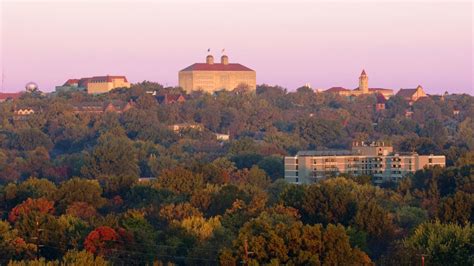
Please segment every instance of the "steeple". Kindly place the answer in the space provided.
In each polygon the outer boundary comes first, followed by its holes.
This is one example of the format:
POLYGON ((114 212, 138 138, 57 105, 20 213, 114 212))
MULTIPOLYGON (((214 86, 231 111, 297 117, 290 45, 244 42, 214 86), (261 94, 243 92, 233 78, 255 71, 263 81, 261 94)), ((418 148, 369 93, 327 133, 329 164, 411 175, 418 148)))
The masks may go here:
POLYGON ((365 94, 369 93, 368 86, 368 77, 365 71, 366 70, 362 70, 362 72, 359 78, 359 90, 364 94, 365 94))

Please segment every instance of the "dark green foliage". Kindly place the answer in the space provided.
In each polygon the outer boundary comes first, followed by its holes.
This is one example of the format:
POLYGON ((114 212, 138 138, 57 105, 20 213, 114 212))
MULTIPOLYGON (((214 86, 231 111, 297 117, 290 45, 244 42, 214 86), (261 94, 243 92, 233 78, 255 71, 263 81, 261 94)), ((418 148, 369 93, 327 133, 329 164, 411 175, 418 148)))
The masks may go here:
POLYGON ((165 88, 158 83, 141 82, 128 89, 118 89, 104 95, 88 95, 82 92, 69 92, 46 97, 31 94, 13 103, 0 103, 0 265, 14 259, 43 264, 57 265, 61 262, 104 265, 110 263, 132 265, 170 263, 192 265, 240 264, 244 259, 244 244, 247 239, 250 263, 302 265, 372 265, 372 260, 381 265, 419 264, 419 254, 428 253, 427 265, 472 265, 474 169, 474 97, 467 95, 450 95, 443 99, 433 96, 418 101, 411 106, 401 97, 389 98, 384 111, 375 112, 373 95, 351 98, 315 92, 304 86, 292 92, 277 86, 259 85, 255 94, 224 92, 214 95, 198 92, 187 95, 184 103, 160 104, 146 91, 156 91, 158 95, 166 93, 185 93, 181 88, 165 88), (397 151, 447 155, 447 168, 428 168, 395 182, 372 186, 371 176, 340 176, 309 185, 292 185, 284 181, 283 157, 307 149, 348 149, 352 140, 390 140, 397 151), (88 103, 104 104, 110 101, 133 102, 133 108, 125 112, 77 113, 73 106, 88 103), (103 258, 84 251, 86 239, 91 233, 101 231, 114 233, 89 239, 104 240, 103 258), (40 111, 21 120, 13 119, 13 104, 28 106, 40 111), (171 125, 196 123, 203 127, 173 132, 171 125), (230 134, 230 141, 217 140, 215 133, 230 134), (34 261, 37 249, 41 258, 34 261), (452 113, 454 109, 461 111, 457 116, 452 113))

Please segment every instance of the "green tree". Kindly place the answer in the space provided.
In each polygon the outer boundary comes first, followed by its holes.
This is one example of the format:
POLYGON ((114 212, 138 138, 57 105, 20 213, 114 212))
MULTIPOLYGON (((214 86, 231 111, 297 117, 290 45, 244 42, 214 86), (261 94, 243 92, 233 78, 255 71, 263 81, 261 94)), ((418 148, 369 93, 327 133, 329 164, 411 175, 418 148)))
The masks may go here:
POLYGON ((134 243, 125 243, 127 249, 133 257, 133 261, 150 264, 153 263, 153 259, 156 258, 154 254, 156 250, 156 240, 157 236, 156 231, 150 223, 146 219, 143 212, 133 210, 129 210, 124 215, 120 222, 121 226, 129 233, 133 235, 134 243))
POLYGON ((400 227, 404 229, 408 232, 412 232, 418 225, 428 220, 428 215, 427 211, 417 207, 403 206, 396 212, 396 221, 400 227))
POLYGON ((441 209, 439 215, 440 220, 446 223, 451 223, 466 224, 474 220, 474 194, 466 193, 462 191, 457 191, 454 195, 444 198, 441 203, 441 209))
POLYGON ((190 195, 196 190, 203 187, 204 183, 203 180, 203 176, 200 174, 196 174, 190 171, 183 168, 175 168, 171 169, 163 170, 158 180, 158 183, 162 189, 163 188, 179 193, 190 195))
POLYGON ((28 243, 20 236, 18 230, 12 228, 8 222, 4 221, 0 221, 0 263, 5 264, 11 259, 32 258, 34 257, 36 251, 36 247, 34 244, 28 243))
POLYGON ((43 197, 50 200, 54 199, 54 195, 57 189, 56 185, 50 181, 46 179, 40 179, 33 177, 31 177, 26 180, 18 184, 12 183, 7 184, 5 188, 5 198, 10 204, 15 205, 29 198, 33 198, 34 199, 43 197))
POLYGON ((62 263, 65 265, 76 266, 90 265, 99 266, 106 266, 110 265, 103 257, 99 256, 95 256, 92 254, 84 250, 83 251, 71 250, 66 253, 62 259, 62 263))
POLYGON ((37 128, 25 128, 27 129, 22 129, 18 131, 17 136, 15 140, 15 147, 21 150, 33 150, 39 147, 44 147, 48 149, 52 147, 52 143, 48 135, 47 135, 37 128))
POLYGON ((60 185, 55 197, 58 204, 58 208, 63 211, 71 204, 75 202, 83 202, 87 203, 96 208, 100 208, 105 204, 105 200, 102 196, 102 189, 99 184, 97 180, 91 180, 76 178, 74 178, 64 182, 60 185))
POLYGON ((268 156, 270 157, 266 157, 259 162, 258 163, 258 167, 266 172, 266 173, 271 179, 273 181, 284 177, 284 168, 283 159, 279 157, 273 156, 268 156))
POLYGON ((438 221, 433 223, 429 222, 421 224, 415 231, 414 234, 404 241, 404 246, 408 249, 414 250, 423 253, 427 254, 426 258, 428 263, 435 265, 472 265, 474 262, 473 248, 474 240, 474 228, 471 224, 467 224, 464 226, 453 224, 443 224, 438 221))
POLYGON ((138 159, 134 148, 130 140, 124 135, 122 131, 116 132, 117 130, 100 135, 98 142, 91 154, 86 160, 85 164, 80 171, 86 176, 90 178, 110 177, 113 176, 121 178, 139 178, 139 172, 138 159))

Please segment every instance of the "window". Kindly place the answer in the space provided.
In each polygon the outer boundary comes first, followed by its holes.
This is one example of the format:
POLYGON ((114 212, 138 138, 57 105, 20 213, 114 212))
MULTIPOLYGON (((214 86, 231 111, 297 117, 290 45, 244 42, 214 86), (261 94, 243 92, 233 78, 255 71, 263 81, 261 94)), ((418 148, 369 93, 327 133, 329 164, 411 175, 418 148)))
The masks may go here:
POLYGON ((432 158, 429 158, 428 162, 431 163, 432 163, 432 158))

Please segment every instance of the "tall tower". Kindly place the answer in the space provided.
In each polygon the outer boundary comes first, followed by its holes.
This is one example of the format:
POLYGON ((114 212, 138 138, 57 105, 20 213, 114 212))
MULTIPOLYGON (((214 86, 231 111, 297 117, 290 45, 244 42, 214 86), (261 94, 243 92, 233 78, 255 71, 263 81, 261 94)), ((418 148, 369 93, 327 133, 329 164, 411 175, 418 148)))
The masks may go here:
POLYGON ((363 70, 359 78, 359 90, 364 94, 365 94, 369 93, 368 86, 368 77, 365 71, 366 70, 363 70))

